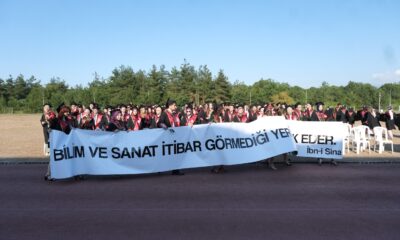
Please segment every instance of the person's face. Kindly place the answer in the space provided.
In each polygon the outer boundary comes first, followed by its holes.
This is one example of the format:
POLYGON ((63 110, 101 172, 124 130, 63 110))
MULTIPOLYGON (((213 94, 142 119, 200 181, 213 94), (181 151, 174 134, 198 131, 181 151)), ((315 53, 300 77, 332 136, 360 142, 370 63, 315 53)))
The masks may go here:
POLYGON ((91 110, 93 108, 93 104, 90 104, 89 107, 91 110))
POLYGON ((94 115, 98 114, 98 109, 95 108, 92 110, 94 115))
POLYGON ((257 108, 256 106, 253 106, 251 110, 254 112, 256 112, 257 108))
POLYGON ((140 112, 141 114, 145 114, 146 113, 146 109, 144 108, 140 108, 140 112))
POLYGON ((71 112, 67 111, 65 113, 64 111, 64 116, 67 117, 71 114, 69 113, 71 112))
POLYGON ((122 107, 121 110, 121 112, 126 112, 126 107, 122 107))
POLYGON ((238 110, 238 114, 243 114, 244 111, 243 107, 239 107, 238 110))
POLYGON ((302 111, 302 105, 298 105, 296 109, 299 111, 302 111))
POLYGON ((104 110, 103 108, 103 113, 106 114, 108 113, 108 109, 106 107, 104 110))
POLYGON ((133 116, 134 115, 137 115, 138 113, 138 111, 135 107, 132 111, 133 116))
POLYGON ((90 114, 90 110, 89 109, 85 109, 84 114, 84 116, 89 116, 90 114))
POLYGON ((214 104, 209 103, 208 105, 210 110, 214 110, 213 105, 214 104))
POLYGON ((234 106, 229 106, 230 113, 231 112, 235 111, 234 110, 234 106))
POLYGON ((161 115, 162 111, 161 107, 157 107, 156 109, 156 113, 157 115, 161 115))
POLYGON ((323 105, 319 105, 318 108, 319 111, 322 111, 323 109, 323 105))
POLYGON ((186 114, 189 116, 193 115, 192 114, 192 109, 188 108, 186 110, 186 114))
POLYGON ((311 110, 312 110, 312 106, 309 104, 307 104, 306 107, 306 109, 311 110))
POLYGON ((291 107, 288 107, 287 110, 287 112, 289 115, 292 114, 293 110, 291 107))
POLYGON ((47 113, 50 109, 49 105, 45 105, 43 108, 43 111, 47 113))
POLYGON ((172 103, 174 104, 170 105, 170 109, 173 111, 174 111, 178 108, 177 107, 176 103, 172 103))
POLYGON ((122 113, 118 113, 116 117, 117 120, 120 121, 122 117, 122 113))
POLYGON ((77 106, 75 105, 71 105, 71 112, 76 112, 77 108, 77 106))

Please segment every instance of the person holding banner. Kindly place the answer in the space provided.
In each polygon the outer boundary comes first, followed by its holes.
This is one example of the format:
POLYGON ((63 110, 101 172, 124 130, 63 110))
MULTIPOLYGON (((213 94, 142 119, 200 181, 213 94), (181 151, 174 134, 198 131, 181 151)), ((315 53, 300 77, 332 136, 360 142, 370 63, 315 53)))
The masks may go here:
POLYGON ((111 115, 110 121, 106 130, 108 131, 115 132, 120 131, 124 131, 126 130, 124 122, 122 120, 122 114, 120 110, 114 110, 111 115))
MULTIPOLYGON (((175 114, 177 107, 176 101, 171 99, 168 99, 166 105, 166 109, 161 113, 160 118, 157 124, 157 128, 162 128, 166 130, 169 128, 174 127, 179 127, 180 123, 175 114)), ((171 175, 175 175, 180 176, 185 174, 179 170, 173 170, 171 175)), ((173 133, 175 131, 172 129, 169 130, 173 133)))
MULTIPOLYGON (((327 115, 324 110, 324 103, 322 102, 317 102, 316 105, 317 111, 312 111, 311 117, 311 121, 326 121, 327 117, 327 115)), ((333 159, 332 158, 331 163, 332 165, 337 166, 337 162, 333 159)), ((318 158, 318 163, 321 167, 323 160, 322 162, 322 158, 318 158)))
POLYGON ((58 114, 56 121, 54 122, 54 126, 50 127, 53 129, 61 131, 67 134, 69 134, 72 129, 76 127, 75 123, 73 119, 70 115, 70 108, 67 106, 63 104, 61 104, 58 108, 59 111, 58 114))
POLYGON ((159 120, 160 120, 160 117, 163 111, 162 110, 161 106, 157 105, 153 108, 155 108, 155 115, 154 113, 150 121, 150 127, 149 127, 150 129, 157 128, 159 120))
POLYGON ((92 115, 91 115, 93 127, 91 128, 94 130, 105 130, 106 127, 108 123, 107 124, 107 119, 105 115, 101 113, 100 113, 98 104, 94 104, 92 108, 92 115))
POLYGON ((199 121, 196 114, 193 113, 193 108, 189 103, 186 108, 184 116, 183 114, 180 121, 181 122, 181 126, 188 126, 192 127, 194 125, 199 124, 199 121))
POLYGON ((92 130, 94 128, 94 124, 91 117, 91 110, 88 108, 84 110, 80 119, 78 126, 81 129, 92 130))
POLYGON ((127 129, 133 131, 137 131, 142 129, 142 119, 139 115, 138 108, 135 106, 131 106, 131 113, 127 121, 127 129))
POLYGON ((240 122, 244 123, 248 122, 248 118, 244 111, 243 105, 239 105, 237 109, 237 114, 233 117, 233 121, 231 122, 240 122))
POLYGON ((40 120, 43 129, 44 141, 44 153, 47 157, 48 156, 50 155, 49 150, 50 150, 49 141, 49 135, 50 127, 52 123, 56 117, 55 113, 51 110, 51 106, 49 103, 45 103, 43 106, 43 113, 40 120))

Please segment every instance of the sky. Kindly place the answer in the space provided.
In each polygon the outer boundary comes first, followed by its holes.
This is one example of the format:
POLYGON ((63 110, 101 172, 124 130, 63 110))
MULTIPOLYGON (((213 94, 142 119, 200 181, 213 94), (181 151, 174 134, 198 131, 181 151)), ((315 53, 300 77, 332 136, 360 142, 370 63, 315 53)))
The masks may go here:
POLYGON ((94 73, 108 79, 113 69, 122 65, 130 66, 135 70, 150 70, 153 65, 164 65, 168 71, 174 66, 179 67, 185 60, 197 68, 206 64, 215 76, 221 68, 232 83, 238 80, 250 85, 262 78, 304 87, 318 87, 324 81, 332 85, 345 85, 350 81, 370 83, 375 86, 400 81, 400 0, 244 0, 240 1, 206 0, 197 1, 191 0, 125 0, 34 0, 0 0, 0 78, 22 74, 26 77, 34 76, 43 83, 47 83, 53 77, 59 77, 72 86, 79 84, 85 85, 94 79, 94 73))

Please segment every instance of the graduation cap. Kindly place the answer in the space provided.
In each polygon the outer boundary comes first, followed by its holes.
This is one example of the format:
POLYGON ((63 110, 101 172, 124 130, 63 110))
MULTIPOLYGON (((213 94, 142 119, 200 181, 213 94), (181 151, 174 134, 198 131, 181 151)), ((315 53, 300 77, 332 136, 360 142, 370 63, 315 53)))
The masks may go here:
POLYGON ((127 108, 128 107, 124 104, 120 104, 119 107, 119 108, 123 108, 123 107, 127 108))
POLYGON ((49 103, 45 103, 44 102, 43 107, 45 106, 49 106, 51 109, 52 105, 49 103))
POLYGON ((72 106, 73 105, 77 106, 77 103, 74 101, 72 101, 70 105, 72 106))
POLYGON ((323 102, 318 102, 314 104, 317 106, 321 105, 325 105, 324 104, 323 102))
POLYGON ((65 104, 63 101, 56 109, 58 113, 59 113, 62 107, 66 105, 65 104))
POLYGON ((95 105, 94 103, 92 109, 96 109, 99 110, 99 108, 98 104, 95 103, 95 105))
POLYGON ((393 109, 392 106, 387 106, 389 107, 386 109, 391 110, 393 109))
POLYGON ((189 109, 193 110, 193 105, 190 103, 188 103, 186 109, 189 109))

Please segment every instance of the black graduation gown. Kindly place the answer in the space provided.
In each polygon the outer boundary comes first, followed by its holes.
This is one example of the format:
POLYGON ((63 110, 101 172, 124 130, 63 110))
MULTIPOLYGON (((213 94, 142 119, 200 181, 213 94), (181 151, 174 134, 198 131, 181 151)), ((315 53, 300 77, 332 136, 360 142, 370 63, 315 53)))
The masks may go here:
MULTIPOLYGON (((186 114, 182 116, 180 120, 180 122, 181 126, 186 126, 187 122, 187 119, 186 114)), ((195 125, 199 124, 199 120, 197 115, 193 124, 195 125)), ((193 115, 192 116, 193 118, 193 115)))
POLYGON ((172 126, 169 120, 167 113, 164 112, 166 111, 163 111, 160 116, 160 118, 157 124, 157 128, 163 128, 163 123, 167 128, 168 126, 168 128, 172 126))
POLYGON ((49 125, 45 118, 45 116, 43 113, 40 120, 43 130, 44 140, 45 143, 48 143, 49 135, 49 125))
POLYGON ((198 118, 200 122, 200 124, 204 124, 209 122, 208 121, 206 118, 206 114, 204 110, 202 108, 198 113, 198 118))
POLYGON ((348 120, 346 116, 347 115, 347 111, 343 113, 342 111, 338 111, 336 115, 336 121, 346 123, 348 122, 348 120))
POLYGON ((109 122, 108 126, 106 130, 107 131, 113 132, 116 131, 122 131, 126 130, 124 126, 124 125, 123 121, 120 121, 120 127, 119 127, 115 124, 113 122, 109 122))
POLYGON ((381 126, 379 120, 379 115, 377 115, 374 117, 371 113, 367 112, 369 113, 366 113, 367 117, 368 126, 371 130, 372 129, 375 127, 379 127, 381 126))
POLYGON ((249 115, 247 121, 248 122, 252 122, 256 120, 257 120, 257 114, 255 113, 251 113, 253 112, 249 111, 249 115))
POLYGON ((346 117, 349 124, 353 125, 355 123, 356 119, 356 113, 354 112, 346 112, 346 117))
POLYGON ((321 121, 319 119, 316 111, 313 111, 310 117, 309 121, 321 121))
MULTIPOLYGON (((105 130, 108 125, 108 120, 106 115, 102 114, 101 117, 102 115, 99 125, 99 129, 104 130, 105 130)), ((95 129, 95 122, 93 117, 93 129, 95 129)))
POLYGON ((394 130, 395 128, 395 113, 393 113, 393 119, 390 119, 390 117, 389 112, 386 112, 385 117, 386 117, 385 121, 387 130, 394 130))

